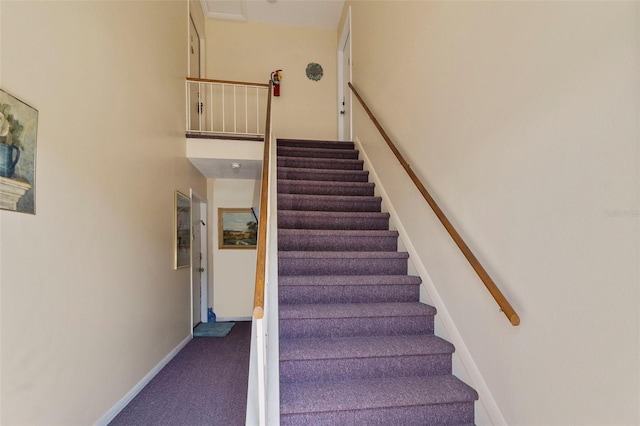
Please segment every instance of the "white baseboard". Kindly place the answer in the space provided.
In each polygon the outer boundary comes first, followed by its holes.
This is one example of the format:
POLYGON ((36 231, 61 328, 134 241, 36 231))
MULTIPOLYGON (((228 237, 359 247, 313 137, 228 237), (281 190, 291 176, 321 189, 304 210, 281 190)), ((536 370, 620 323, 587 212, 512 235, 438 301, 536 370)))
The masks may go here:
POLYGON ((109 424, 135 397, 177 354, 185 347, 187 343, 192 340, 193 336, 189 335, 181 342, 166 356, 146 375, 120 400, 95 423, 96 426, 105 426, 109 424))
POLYGON ((373 167, 363 148, 361 141, 357 137, 353 139, 361 154, 366 167, 369 172, 370 180, 376 184, 376 188, 384 200, 389 213, 394 222, 411 260, 415 268, 422 279, 424 287, 437 310, 437 316, 448 334, 447 338, 451 340, 456 349, 454 356, 458 356, 471 381, 471 385, 479 394, 479 402, 494 425, 507 425, 506 421, 478 368, 471 354, 436 288, 409 237, 373 167))
POLYGON ((242 321, 252 321, 252 317, 248 316, 249 317, 218 317, 216 318, 216 322, 223 322, 242 321))

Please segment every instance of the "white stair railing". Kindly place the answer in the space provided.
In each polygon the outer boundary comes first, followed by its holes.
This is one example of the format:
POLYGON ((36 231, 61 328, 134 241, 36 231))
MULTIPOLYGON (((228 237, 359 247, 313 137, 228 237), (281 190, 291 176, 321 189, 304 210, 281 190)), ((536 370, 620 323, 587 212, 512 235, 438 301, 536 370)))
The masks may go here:
POLYGON ((187 133, 205 135, 224 135, 260 137, 264 137, 267 98, 269 85, 267 84, 240 82, 234 81, 186 78, 186 113, 187 133))

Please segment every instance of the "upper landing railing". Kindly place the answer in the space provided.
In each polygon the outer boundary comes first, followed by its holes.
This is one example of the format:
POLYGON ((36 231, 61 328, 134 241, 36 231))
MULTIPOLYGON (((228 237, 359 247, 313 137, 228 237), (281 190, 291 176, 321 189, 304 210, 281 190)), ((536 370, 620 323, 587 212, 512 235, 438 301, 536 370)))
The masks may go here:
POLYGON ((401 164, 421 194, 432 209, 445 228, 493 297, 512 325, 516 326, 520 324, 520 319, 518 315, 479 261, 463 239, 421 182, 378 121, 353 85, 349 82, 349 86, 386 142, 401 164))
POLYGON ((269 84, 253 83, 236 81, 186 78, 186 95, 187 133, 201 135, 220 135, 254 137, 263 137, 265 133, 268 88, 269 84))

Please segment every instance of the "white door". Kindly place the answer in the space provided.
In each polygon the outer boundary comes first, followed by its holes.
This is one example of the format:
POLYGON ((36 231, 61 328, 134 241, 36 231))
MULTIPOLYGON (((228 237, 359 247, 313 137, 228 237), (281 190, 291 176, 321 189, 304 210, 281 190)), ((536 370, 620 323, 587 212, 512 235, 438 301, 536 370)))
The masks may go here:
POLYGON ((341 96, 342 99, 339 99, 339 107, 340 119, 339 126, 341 130, 340 139, 350 141, 352 140, 351 129, 351 90, 348 86, 348 84, 351 80, 351 54, 350 35, 347 31, 346 39, 341 47, 341 59, 342 64, 340 72, 341 72, 341 81, 342 85, 341 96))
POLYGON ((208 296, 207 285, 207 252, 208 240, 207 229, 205 221, 207 217, 207 202, 191 189, 192 209, 191 217, 192 219, 192 243, 191 247, 192 265, 191 275, 192 297, 192 326, 194 327, 201 322, 207 322, 208 296))
MULTIPOLYGON (((190 16, 189 39, 189 77, 194 78, 200 78, 200 38, 192 18, 190 16)), ((202 112, 202 105, 203 101, 200 97, 200 94, 198 89, 199 85, 194 83, 189 83, 190 109, 190 125, 189 130, 196 131, 200 131, 205 123, 201 123, 200 116, 202 112)))
POLYGON ((192 253, 192 326, 194 327, 201 322, 202 288, 202 274, 204 271, 202 264, 201 239, 202 219, 200 213, 200 203, 195 200, 192 204, 192 243, 191 247, 192 253))

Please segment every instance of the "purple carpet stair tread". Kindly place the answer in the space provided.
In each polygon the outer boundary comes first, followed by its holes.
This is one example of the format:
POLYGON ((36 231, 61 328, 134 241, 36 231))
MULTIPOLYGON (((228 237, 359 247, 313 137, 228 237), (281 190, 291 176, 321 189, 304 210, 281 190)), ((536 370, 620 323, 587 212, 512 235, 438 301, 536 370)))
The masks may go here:
POLYGON ((451 370, 451 353, 438 354, 414 355, 406 356, 400 355, 385 357, 303 360, 297 361, 280 361, 280 383, 290 383, 306 381, 330 381, 381 378, 431 376, 449 374, 451 370))
POLYGON ((280 338, 334 337, 347 337, 380 335, 384 336, 404 334, 428 334, 433 333, 434 327, 433 317, 422 316, 368 317, 361 317, 280 319, 280 338))
MULTIPOLYGON (((378 285, 382 286, 391 285, 395 285, 399 286, 404 285, 413 285, 418 286, 422 282, 420 277, 405 275, 359 275, 355 276, 323 275, 318 276, 283 276, 279 278, 279 287, 294 286, 367 286, 378 285)), ((417 296, 413 301, 418 300, 417 296)))
POLYGON ((340 170, 363 170, 363 160, 345 159, 322 158, 304 157, 287 157, 277 156, 277 166, 280 167, 306 168, 317 169, 340 170))
POLYGON ((372 303, 395 302, 413 302, 419 299, 419 288, 421 281, 419 277, 404 275, 378 275, 372 276, 362 275, 340 276, 326 275, 322 276, 313 275, 309 276, 281 276, 279 280, 279 291, 278 296, 280 303, 291 304, 326 303, 372 303))
MULTIPOLYGON (((478 395, 474 390, 452 375, 443 375, 439 376, 428 376, 336 381, 293 383, 281 390, 281 415, 315 412, 320 413, 352 410, 357 411, 397 407, 411 407, 441 404, 467 403, 478 399, 478 395)), ((461 422, 472 422, 474 417, 468 418, 468 413, 461 413, 461 422)))
POLYGON ((278 207, 285 210, 335 211, 368 212, 381 212, 381 198, 369 196, 351 196, 327 195, 290 194, 279 194, 277 199, 278 207))
POLYGON ((398 259, 405 260, 409 258, 408 253, 404 252, 378 252, 374 251, 370 252, 346 252, 324 251, 284 251, 278 254, 280 259, 335 259, 339 260, 350 259, 371 259, 375 261, 385 259, 398 259))
POLYGON ((397 275, 406 274, 408 269, 408 254, 401 252, 347 252, 325 251, 279 251, 278 267, 280 275, 361 275, 366 274, 397 275))
POLYGON ((312 180, 300 180, 278 179, 278 190, 280 194, 302 194, 325 195, 349 195, 370 196, 374 196, 374 184, 367 182, 342 182, 328 181, 320 182, 312 180))
POLYGON ((346 426, 364 425, 369 426, 426 426, 458 426, 473 425, 473 402, 468 402, 428 405, 416 406, 405 406, 360 410, 349 410, 281 415, 280 426, 346 426))
POLYGON ((368 171, 360 170, 323 169, 296 168, 286 167, 277 167, 277 179, 298 180, 306 180, 304 181, 314 180, 321 182, 331 181, 332 182, 359 182, 364 183, 368 182, 368 171))
POLYGON ((351 338, 299 339, 281 340, 280 361, 304 360, 356 358, 421 355, 446 353, 451 354, 455 349, 453 345, 442 338, 432 335, 406 335, 402 336, 371 336, 351 338))
POLYGON ((288 251, 366 251, 393 251, 397 250, 397 245, 398 231, 372 230, 361 230, 357 231, 347 230, 312 230, 282 229, 278 231, 278 246, 279 250, 288 251))
POLYGON ((352 142, 339 142, 278 139, 278 245, 281 425, 465 425, 474 423, 474 402, 478 397, 476 392, 451 374, 453 345, 433 334, 436 308, 419 302, 421 278, 408 275, 408 253, 398 252, 398 232, 389 230, 389 214, 381 212, 382 199, 375 196, 375 186, 370 182, 352 142))
POLYGON ((355 144, 350 141, 330 141, 314 140, 292 139, 278 139, 277 143, 278 147, 291 147, 314 148, 339 149, 351 150, 355 150, 355 144))
POLYGON ((347 379, 367 379, 379 377, 406 377, 451 374, 451 354, 454 350, 453 345, 433 335, 415 335, 413 336, 382 336, 312 339, 285 339, 281 341, 280 360, 280 377, 282 382, 311 381, 331 381, 347 379))
POLYGON ((277 155, 285 157, 302 157, 325 158, 357 159, 358 159, 360 153, 356 150, 323 148, 309 147, 289 147, 277 146, 277 155))
POLYGON ((278 229, 316 229, 339 230, 388 230, 390 217, 389 213, 383 212, 325 212, 284 210, 278 209, 278 229))
POLYGON ((280 320, 297 319, 338 318, 379 318, 421 316, 434 316, 437 310, 431 306, 417 302, 411 303, 383 303, 367 304, 363 303, 357 304, 350 303, 338 304, 303 304, 285 305, 280 307, 280 320))
POLYGON ((394 379, 390 378, 373 379, 358 381, 345 381, 313 382, 291 386, 293 391, 283 390, 282 397, 281 412, 285 414, 301 412, 301 410, 328 411, 343 409, 351 410, 397 406, 409 406, 472 401, 478 398, 477 392, 451 374, 439 376, 414 377, 394 379))
POLYGON ((355 336, 432 334, 434 329, 434 322, 435 308, 419 303, 353 303, 331 304, 304 304, 284 305, 280 306, 280 332, 281 338, 294 337, 342 337, 355 336))

